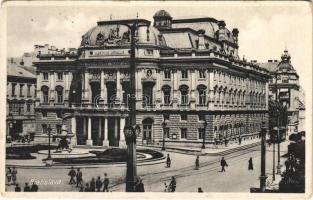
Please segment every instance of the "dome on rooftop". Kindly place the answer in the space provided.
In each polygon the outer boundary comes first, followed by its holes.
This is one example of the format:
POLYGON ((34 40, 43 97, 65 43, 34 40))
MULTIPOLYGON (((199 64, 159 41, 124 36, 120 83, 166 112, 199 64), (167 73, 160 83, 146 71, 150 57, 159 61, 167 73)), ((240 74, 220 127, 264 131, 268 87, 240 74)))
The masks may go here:
POLYGON ((171 16, 167 11, 163 10, 161 10, 157 11, 154 15, 153 18, 162 18, 166 17, 169 18, 173 18, 171 16))

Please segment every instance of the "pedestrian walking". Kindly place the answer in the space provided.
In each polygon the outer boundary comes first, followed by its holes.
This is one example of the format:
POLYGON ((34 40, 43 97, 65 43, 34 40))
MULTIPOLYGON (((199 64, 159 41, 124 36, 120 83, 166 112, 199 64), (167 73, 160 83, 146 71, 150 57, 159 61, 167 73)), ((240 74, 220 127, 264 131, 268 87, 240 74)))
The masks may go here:
POLYGON ((98 176, 96 182, 96 191, 99 192, 100 192, 102 186, 102 182, 100 176, 98 176))
POLYGON ((198 193, 203 193, 203 191, 201 187, 198 187, 198 193))
POLYGON ((88 183, 85 184, 84 192, 90 192, 90 188, 88 183))
POLYGON ((77 186, 75 187, 83 186, 82 183, 82 171, 81 173, 80 168, 77 168, 76 177, 76 182, 77 186))
POLYGON ((38 186, 35 181, 32 183, 32 185, 30 191, 33 192, 38 192, 38 186))
POLYGON ((198 154, 195 162, 196 168, 194 169, 199 170, 200 165, 199 164, 199 156, 198 154))
POLYGON ((225 166, 228 167, 228 165, 225 159, 224 158, 223 156, 220 163, 220 164, 222 168, 221 171, 222 172, 226 172, 225 167, 225 166))
POLYGON ((175 192, 176 188, 176 180, 174 176, 173 175, 171 181, 169 185, 170 189, 171 192, 175 192))
POLYGON ((104 184, 103 188, 103 192, 109 192, 108 188, 109 184, 109 178, 107 177, 107 173, 104 173, 104 177, 103 186, 104 184))
POLYGON ((90 190, 91 192, 95 192, 96 185, 95 178, 92 178, 90 182, 90 190))
POLYGON ((16 183, 17 177, 17 173, 18 173, 16 168, 14 166, 11 173, 12 175, 12 181, 14 186, 16 183))
POLYGON ((240 135, 238 139, 239 145, 241 145, 242 139, 242 137, 240 135))
POLYGON ((252 157, 250 157, 248 164, 248 170, 253 170, 253 164, 252 157))
POLYGON ((137 181, 137 183, 135 187, 135 191, 138 192, 145 192, 144 188, 144 184, 143 184, 141 179, 139 178, 137 181))
POLYGON ((81 186, 80 185, 79 192, 84 192, 84 188, 85 187, 81 186))
POLYGON ((7 170, 6 175, 8 184, 7 182, 7 184, 10 185, 11 185, 12 175, 12 171, 10 167, 8 167, 7 170))
POLYGON ((24 192, 31 192, 31 188, 30 188, 28 183, 25 183, 24 192))
POLYGON ((15 192, 21 192, 21 188, 18 183, 16 183, 15 190, 15 192))
POLYGON ((171 159, 169 154, 167 154, 166 165, 167 163, 167 168, 170 168, 171 166, 171 159))
POLYGON ((75 179, 74 179, 76 175, 76 172, 73 166, 72 165, 71 169, 68 174, 70 177, 69 185, 70 184, 71 185, 72 184, 76 184, 75 179))

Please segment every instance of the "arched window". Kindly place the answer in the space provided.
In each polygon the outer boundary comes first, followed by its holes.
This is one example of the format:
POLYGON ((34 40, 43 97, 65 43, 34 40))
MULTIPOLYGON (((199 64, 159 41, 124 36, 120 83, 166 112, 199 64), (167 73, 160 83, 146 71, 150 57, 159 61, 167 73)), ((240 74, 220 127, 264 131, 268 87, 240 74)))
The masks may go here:
POLYGON ((181 93, 181 105, 187 105, 189 102, 189 93, 188 95, 189 91, 189 87, 185 85, 181 85, 179 88, 179 89, 181 93))
POLYGON ((165 85, 162 87, 163 95, 164 105, 170 105, 171 101, 171 87, 167 85, 165 85))
POLYGON ((197 88, 199 96, 198 95, 199 101, 199 105, 205 105, 206 103, 206 91, 207 87, 204 85, 199 85, 197 88))
POLYGON ((42 86, 41 90, 43 95, 43 103, 47 104, 49 100, 49 88, 46 86, 42 86))
POLYGON ((56 89, 57 95, 57 103, 63 103, 63 87, 61 86, 56 86, 55 91, 56 89))

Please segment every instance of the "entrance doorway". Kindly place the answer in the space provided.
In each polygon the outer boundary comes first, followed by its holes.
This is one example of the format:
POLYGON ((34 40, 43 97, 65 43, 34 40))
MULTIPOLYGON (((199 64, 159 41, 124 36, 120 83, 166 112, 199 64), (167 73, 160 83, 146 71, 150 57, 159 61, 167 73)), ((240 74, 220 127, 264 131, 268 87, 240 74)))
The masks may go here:
POLYGON ((153 119, 149 118, 143 120, 143 143, 149 144, 153 144, 154 140, 153 142, 153 135, 152 131, 153 119))
POLYGON ((108 132, 109 146, 119 147, 117 146, 119 146, 119 120, 116 120, 116 118, 110 117, 108 119, 108 132))

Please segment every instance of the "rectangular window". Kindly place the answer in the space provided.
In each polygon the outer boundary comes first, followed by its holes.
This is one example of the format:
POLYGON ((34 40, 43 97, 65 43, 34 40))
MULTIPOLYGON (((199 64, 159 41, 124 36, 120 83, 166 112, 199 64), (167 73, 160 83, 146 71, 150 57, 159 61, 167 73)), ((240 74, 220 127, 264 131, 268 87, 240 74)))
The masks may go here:
POLYGON ((186 114, 182 114, 181 117, 181 121, 187 121, 187 115, 186 114))
POLYGON ((63 112, 59 111, 57 113, 56 111, 57 118, 61 119, 62 117, 62 113, 63 112))
POLYGON ((205 115, 204 114, 200 114, 198 115, 199 121, 205 121, 205 115))
POLYGON ((170 138, 170 129, 169 128, 165 128, 164 131, 165 131, 164 134, 165 138, 170 138))
POLYGON ((43 78, 44 80, 48 80, 49 78, 49 74, 46 72, 43 73, 43 78))
POLYGON ((187 128, 181 128, 181 138, 183 139, 187 139, 187 128))
POLYGON ((18 104, 18 114, 20 115, 24 114, 24 104, 18 104))
POLYGON ((200 70, 199 73, 199 78, 206 78, 206 74, 205 70, 200 70))
POLYGON ((46 111, 42 111, 42 117, 45 118, 47 117, 47 112, 46 111))
POLYGON ((27 97, 30 97, 31 95, 31 85, 27 85, 27 97))
POLYGON ((163 116, 164 120, 165 122, 165 120, 169 120, 170 118, 169 114, 164 114, 163 116))
POLYGON ((31 108, 31 104, 29 103, 27 103, 27 112, 30 112, 31 108))
POLYGON ((47 124, 42 124, 42 133, 47 134, 47 124))
POLYGON ((203 129, 205 128, 199 128, 198 131, 198 139, 203 139, 205 130, 203 129))
POLYGON ((12 91, 10 92, 12 92, 11 96, 15 96, 15 92, 16 84, 14 83, 12 83, 12 91))
POLYGON ((23 88, 24 84, 20 84, 20 97, 23 97, 23 88))
POLYGON ((63 127, 59 124, 57 124, 56 127, 56 133, 60 135, 61 133, 61 127, 63 127))
POLYGON ((58 80, 63 80, 63 73, 62 72, 58 72, 57 74, 58 80))
POLYGON ((153 55, 153 49, 146 49, 145 51, 145 55, 153 55))
POLYGON ((181 71, 182 75, 182 79, 187 79, 188 77, 188 71, 187 70, 183 70, 181 71))
POLYGON ((167 79, 171 79, 171 72, 169 71, 164 71, 164 78, 167 79))

